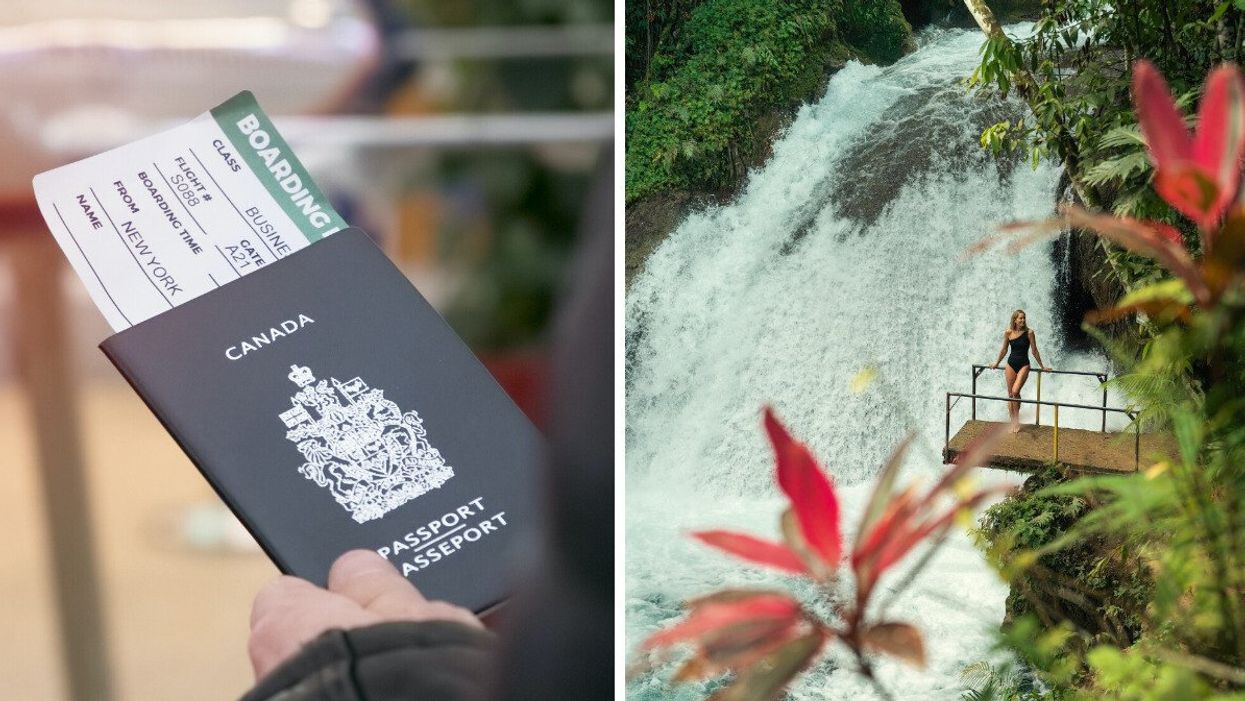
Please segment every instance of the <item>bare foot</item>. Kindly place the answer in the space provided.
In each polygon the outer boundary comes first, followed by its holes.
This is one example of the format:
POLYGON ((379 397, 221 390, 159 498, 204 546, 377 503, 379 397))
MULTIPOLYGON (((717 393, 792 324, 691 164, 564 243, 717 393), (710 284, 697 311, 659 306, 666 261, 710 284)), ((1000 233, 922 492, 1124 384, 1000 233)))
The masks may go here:
POLYGON ((1018 423, 1013 423, 1010 430, 1011 433, 1019 433, 1020 431, 1020 427, 1018 423))

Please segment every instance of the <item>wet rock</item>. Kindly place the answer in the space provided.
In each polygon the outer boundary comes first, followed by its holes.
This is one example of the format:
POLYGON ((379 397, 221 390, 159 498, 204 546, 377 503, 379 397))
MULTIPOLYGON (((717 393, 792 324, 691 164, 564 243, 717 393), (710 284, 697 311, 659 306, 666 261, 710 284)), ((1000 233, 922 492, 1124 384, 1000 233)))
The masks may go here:
MULTIPOLYGON (((1100 349, 1099 343, 1083 330, 1083 322, 1086 314, 1094 310, 1111 308, 1126 292, 1112 269, 1100 240, 1097 236, 1078 229, 1065 230, 1054 242, 1050 252, 1058 275, 1053 298, 1055 317, 1068 347, 1076 350, 1089 351, 1100 349)), ((1118 340, 1138 340, 1136 326, 1131 320, 1125 319, 1102 326, 1102 330, 1109 336, 1118 340)), ((1078 203, 1065 173, 1059 186, 1060 200, 1078 203)))
POLYGON ((742 153, 734 184, 730 188, 705 192, 680 191, 664 192, 640 198, 627 205, 625 217, 625 282, 627 287, 648 256, 693 209, 725 203, 733 199, 745 183, 748 171, 764 164, 772 154, 773 144, 781 131, 789 124, 795 113, 794 109, 772 110, 756 121, 754 147, 750 151, 742 153))

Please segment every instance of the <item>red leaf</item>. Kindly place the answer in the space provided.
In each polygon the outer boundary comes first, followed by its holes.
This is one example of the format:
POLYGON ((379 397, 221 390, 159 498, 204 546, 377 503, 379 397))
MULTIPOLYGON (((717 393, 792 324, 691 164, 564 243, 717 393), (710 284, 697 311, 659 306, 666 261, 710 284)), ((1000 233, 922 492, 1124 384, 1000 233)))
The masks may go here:
POLYGON ((717 530, 693 532, 694 537, 705 543, 748 561, 796 573, 807 574, 808 570, 798 555, 783 545, 763 540, 746 534, 717 530))
POLYGON ((867 598, 873 586, 884 570, 878 563, 879 554, 890 541, 901 538, 911 530, 909 523, 915 513, 916 493, 915 486, 909 486, 905 491, 891 501, 886 510, 868 533, 857 534, 857 545, 852 557, 852 566, 857 578, 858 588, 863 598, 867 598))
POLYGON ((815 630, 808 634, 792 640, 759 660, 749 668, 741 670, 730 684, 714 693, 707 701, 777 701, 793 678, 813 661, 825 641, 822 631, 815 630))
POLYGON ((1149 61, 1141 60, 1135 64, 1132 85, 1133 100, 1139 121, 1153 161, 1158 170, 1193 161, 1193 144, 1182 116, 1166 84, 1158 70, 1149 61))
POLYGON ((984 239, 972 248, 974 253, 985 250, 987 241, 991 246, 995 241, 1012 236, 1007 248, 1008 252, 1014 254, 1034 243, 1061 232, 1068 225, 1061 217, 1052 217, 1044 220, 1032 221, 1021 221, 1004 224, 998 227, 999 236, 984 239))
POLYGON ((1172 299, 1155 299, 1146 300, 1102 310, 1092 310, 1086 313, 1084 319, 1087 324, 1100 325, 1110 323, 1120 319, 1129 317, 1137 313, 1143 313, 1151 319, 1166 321, 1175 320, 1186 323, 1188 322, 1191 312, 1188 306, 1172 299))
POLYGON ((906 555, 920 540, 915 531, 908 528, 892 534, 890 538, 883 542, 872 562, 872 573, 874 577, 878 578, 906 555))
POLYGON ((1139 121, 1156 168, 1155 190, 1171 205, 1197 223, 1204 235, 1204 249, 1209 250, 1213 243, 1213 230, 1236 195, 1240 180, 1240 165, 1245 142, 1245 85, 1237 68, 1229 65, 1222 66, 1209 74, 1200 110, 1196 134, 1191 137, 1181 114, 1160 74, 1152 64, 1141 60, 1134 69, 1133 98, 1139 121))
POLYGON ((1183 237, 1179 230, 1174 226, 1161 222, 1149 221, 1145 223, 1163 238, 1178 246, 1184 248, 1184 242, 1183 237))
POLYGON ((698 596, 686 601, 685 606, 690 611, 705 605, 735 602, 760 596, 787 596, 786 592, 772 589, 754 588, 730 588, 715 591, 708 594, 698 596))
POLYGON ((761 650, 772 649, 791 637, 798 624, 798 619, 792 618, 753 620, 735 624, 707 634, 702 641, 703 653, 708 660, 725 667, 732 667, 737 660, 751 656, 760 657, 765 653, 756 654, 761 650))
MULTIPOLYGON (((932 519, 925 516, 937 499, 955 485, 968 470, 987 461, 1004 433, 1004 425, 1000 424, 986 432, 970 443, 960 455, 955 464, 927 493, 918 499, 913 486, 889 502, 886 510, 870 530, 857 536, 857 546, 852 556, 852 564, 857 576, 859 589, 867 596, 877 579, 938 527, 948 525, 955 511, 967 504, 963 503, 947 515, 944 523, 942 518, 932 519)), ((983 492, 973 498, 972 502, 990 492, 983 492)))
POLYGON ((916 487, 911 485, 888 503, 881 516, 876 519, 871 529, 865 533, 856 534, 856 547, 852 557, 854 564, 869 558, 894 531, 900 528, 911 517, 916 499, 916 487))
POLYGON ((927 519, 919 525, 914 525, 903 533, 897 535, 883 546, 876 559, 877 573, 883 572, 899 561, 919 543, 933 536, 939 535, 951 526, 955 515, 962 510, 971 510, 992 494, 1008 491, 1008 487, 1001 486, 990 489, 979 491, 967 498, 962 500, 939 516, 927 519))
POLYGON ((780 486, 791 502, 806 542, 811 550, 821 558, 831 570, 837 569, 842 551, 842 544, 837 497, 830 481, 822 472, 807 447, 793 439, 767 406, 764 417, 765 427, 775 451, 777 479, 780 486))
POLYGON ((801 615, 798 603, 786 595, 764 594, 735 601, 705 604, 693 610, 689 616, 679 623, 653 634, 642 643, 641 648, 648 649, 667 646, 680 642, 698 639, 705 635, 734 624, 762 620, 795 620, 801 615))
MULTIPOLYGON (((1209 215, 1212 224, 1218 221, 1236 193, 1240 182, 1242 152, 1245 148, 1245 89, 1239 69, 1231 64, 1218 67, 1207 77, 1205 93, 1200 105, 1198 124, 1192 147, 1192 158, 1202 171, 1209 175, 1217 185, 1218 196, 1209 215)), ((1208 236, 1203 248, 1210 250, 1211 242, 1208 236)), ((1210 227, 1204 226, 1204 232, 1210 233, 1210 227)))
POLYGON ((926 660, 922 637, 918 629, 910 624, 897 622, 884 622, 872 626, 865 631, 863 641, 866 647, 890 654, 918 667, 925 667, 926 660))
POLYGON ((1230 209, 1221 228, 1216 233, 1215 248, 1204 255, 1201 262, 1202 277, 1214 298, 1220 297, 1245 275, 1245 203, 1239 203, 1230 209))
POLYGON ((892 495, 894 484, 907 452, 916 434, 909 434, 893 451, 876 481, 875 485, 862 516, 861 522, 857 532, 859 538, 868 532, 871 527, 883 513, 892 495))
POLYGON ((950 489, 963 478, 970 469, 987 464, 994 454, 996 448, 1006 434, 1005 424, 999 423, 992 426, 968 443, 957 457, 953 465, 931 489, 918 505, 918 509, 923 509, 928 506, 943 493, 950 489))
POLYGON ((787 547, 798 556, 814 579, 821 581, 825 581, 832 578, 836 570, 826 565, 819 556, 812 551, 805 540, 800 524, 793 508, 787 508, 780 518, 780 524, 783 540, 787 547))
MULTIPOLYGON (((693 679, 704 679, 720 675, 731 670, 747 670, 804 631, 798 625, 798 621, 770 621, 759 623, 736 624, 713 634, 711 639, 706 639, 702 650, 688 661, 675 675, 674 681, 685 681, 693 679)), ((823 635, 829 633, 821 629, 823 635)))
POLYGON ((1156 170, 1154 185, 1156 191, 1166 202, 1196 223, 1204 232, 1214 226, 1222 214, 1222 210, 1216 211, 1216 202, 1223 198, 1223 194, 1209 173, 1204 172, 1201 168, 1191 163, 1170 166, 1156 170))
POLYGON ((702 656, 693 656, 686 661, 676 672, 672 677, 672 681, 683 682, 704 679, 723 673, 725 670, 718 669, 702 656))
POLYGON ((1152 224, 1125 217, 1116 217, 1091 213, 1075 205, 1061 206, 1061 211, 1069 225, 1087 229, 1134 252, 1154 259, 1175 275, 1183 280, 1196 299, 1203 304, 1209 303, 1211 296, 1210 291, 1187 250, 1170 239, 1170 232, 1160 233, 1152 224))

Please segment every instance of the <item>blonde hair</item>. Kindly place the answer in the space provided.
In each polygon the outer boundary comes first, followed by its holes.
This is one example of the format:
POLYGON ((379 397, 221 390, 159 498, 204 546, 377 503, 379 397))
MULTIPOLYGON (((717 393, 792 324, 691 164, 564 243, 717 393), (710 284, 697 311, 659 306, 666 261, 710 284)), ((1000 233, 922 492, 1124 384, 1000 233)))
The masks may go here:
POLYGON ((1027 316, 1023 309, 1016 309, 1011 316, 1008 328, 1009 333, 1014 330, 1016 330, 1016 320, 1021 315, 1025 315, 1026 319, 1024 327, 1018 330, 1028 333, 1029 329, 1027 325, 1027 316))

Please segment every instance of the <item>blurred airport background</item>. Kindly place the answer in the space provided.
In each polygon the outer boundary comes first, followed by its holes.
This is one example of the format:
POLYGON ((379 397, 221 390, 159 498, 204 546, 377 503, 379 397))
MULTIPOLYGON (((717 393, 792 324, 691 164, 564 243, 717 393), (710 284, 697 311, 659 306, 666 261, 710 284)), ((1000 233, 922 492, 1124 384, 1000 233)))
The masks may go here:
POLYGON ((190 119, 243 89, 251 89, 346 220, 368 230, 463 336, 525 411, 541 424, 548 329, 555 300, 566 280, 584 202, 613 139, 612 2, 599 0, 43 0, 0 4, 0 311, 0 526, 6 554, 0 565, 0 699, 43 701, 214 700, 236 698, 252 681, 245 646, 251 596, 276 571, 222 507, 198 473, 95 346, 111 332, 66 263, 35 209, 30 176, 190 119))

